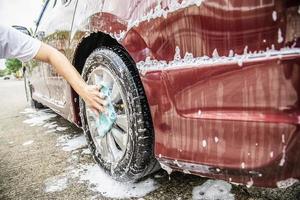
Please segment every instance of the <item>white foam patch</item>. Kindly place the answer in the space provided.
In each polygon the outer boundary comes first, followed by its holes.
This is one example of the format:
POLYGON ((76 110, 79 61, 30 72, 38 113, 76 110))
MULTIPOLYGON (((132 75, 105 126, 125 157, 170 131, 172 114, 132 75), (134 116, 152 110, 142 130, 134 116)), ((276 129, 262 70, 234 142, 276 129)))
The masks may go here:
POLYGON ((42 126, 46 124, 48 120, 57 116, 57 115, 51 112, 50 109, 41 110, 37 111, 32 109, 25 109, 25 111, 20 113, 26 114, 29 119, 22 121, 25 123, 30 125, 31 126, 42 126))
POLYGON ((281 43, 284 41, 284 38, 283 38, 281 29, 279 27, 278 32, 278 41, 276 42, 281 43))
POLYGON ((89 148, 85 148, 87 149, 83 149, 81 153, 82 154, 87 154, 85 155, 91 154, 91 152, 89 148))
POLYGON ((21 145, 26 146, 30 145, 35 141, 32 140, 30 140, 25 142, 21 145))
POLYGON ((38 112, 34 109, 30 108, 26 108, 27 109, 23 109, 25 110, 19 113, 23 114, 32 114, 38 112))
POLYGON ((42 126, 49 129, 51 129, 57 128, 57 126, 58 126, 56 122, 50 122, 52 123, 47 123, 42 126))
POLYGON ((44 191, 47 192, 57 192, 62 191, 68 187, 68 177, 64 175, 62 175, 58 176, 52 177, 48 179, 44 182, 45 187, 44 191))
POLYGON ((299 180, 294 178, 289 178, 289 179, 278 181, 276 184, 278 188, 287 188, 298 182, 299 182, 299 180))
POLYGON ((133 20, 129 20, 128 25, 128 30, 135 26, 137 26, 142 22, 146 21, 150 21, 150 20, 162 17, 167 18, 168 14, 172 13, 181 9, 187 8, 191 6, 200 6, 204 0, 186 0, 179 2, 177 1, 179 0, 169 0, 168 7, 163 9, 160 2, 158 2, 154 9, 152 9, 140 18, 133 20))
POLYGON ((215 199, 224 200, 234 200, 234 195, 231 193, 230 192, 232 187, 231 184, 221 180, 208 180, 203 184, 194 188, 193 191, 193 200, 217 200, 215 199))
MULTIPOLYGON (((174 60, 169 62, 162 60, 153 60, 149 57, 146 58, 145 61, 141 61, 137 63, 137 67, 142 74, 148 71, 155 70, 167 70, 176 69, 184 67, 186 68, 191 67, 207 67, 207 65, 211 65, 211 67, 216 66, 220 64, 238 64, 241 68, 244 62, 257 61, 263 60, 267 58, 276 58, 280 59, 284 56, 293 55, 300 55, 300 48, 292 48, 286 47, 279 50, 275 50, 275 47, 272 45, 271 49, 267 48, 266 51, 261 51, 249 52, 245 46, 244 52, 245 51, 243 55, 234 54, 234 56, 228 56, 230 57, 222 56, 217 56, 216 54, 217 50, 214 51, 214 55, 212 57, 206 56, 199 57, 195 57, 190 53, 185 54, 184 58, 180 58, 180 49, 176 47, 176 51, 174 56, 174 60)), ((279 43, 283 42, 282 32, 278 28, 278 41, 279 43)), ((231 55, 235 52, 230 52, 231 55)))
POLYGON ((55 146, 62 146, 64 151, 74 151, 74 150, 82 148, 87 146, 87 142, 85 136, 83 135, 77 137, 69 139, 67 136, 63 136, 59 137, 57 141, 57 145, 55 146))
POLYGON ((49 130, 48 130, 44 133, 54 133, 55 131, 55 129, 51 129, 49 130))
POLYGON ((20 113, 25 114, 28 119, 24 120, 23 122, 30 125, 31 126, 43 126, 43 127, 48 129, 45 133, 63 132, 64 131, 68 129, 68 127, 62 127, 58 126, 57 122, 47 122, 51 119, 58 116, 49 109, 39 110, 28 108, 22 112, 20 113))
POLYGON ((64 131, 68 129, 68 127, 57 127, 56 130, 60 132, 64 131))
MULTIPOLYGON (((160 165, 162 169, 163 169, 170 175, 172 172, 173 171, 172 168, 171 168, 168 166, 160 162, 160 165)), ((178 161, 177 160, 177 162, 178 162, 178 161)))
POLYGON ((73 178, 78 177, 80 181, 88 183, 90 190, 97 192, 106 197, 113 198, 125 198, 138 197, 142 197, 153 191, 159 187, 157 183, 153 179, 149 179, 139 182, 135 183, 131 182, 119 182, 113 179, 102 170, 98 165, 94 164, 88 165, 81 165, 80 169, 75 169, 72 174, 73 178))

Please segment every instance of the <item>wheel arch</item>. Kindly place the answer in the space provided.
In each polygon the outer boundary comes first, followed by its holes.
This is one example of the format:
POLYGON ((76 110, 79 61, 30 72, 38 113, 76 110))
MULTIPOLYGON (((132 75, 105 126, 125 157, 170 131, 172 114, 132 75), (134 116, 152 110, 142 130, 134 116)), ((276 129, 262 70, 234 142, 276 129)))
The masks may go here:
MULTIPOLYGON (((108 47, 117 46, 121 46, 116 40, 109 35, 99 31, 98 32, 94 32, 90 34, 86 37, 83 37, 79 42, 74 52, 72 63, 76 70, 81 74, 85 64, 86 60, 91 53, 96 49, 100 47, 106 46, 108 47)), ((71 95, 73 103, 73 111, 74 115, 73 119, 76 124, 77 125, 81 127, 82 125, 81 123, 79 103, 79 96, 76 91, 72 88, 71 89, 71 95)))
POLYGON ((88 37, 83 38, 77 46, 73 58, 73 64, 79 73, 81 73, 84 66, 86 60, 91 53, 96 49, 100 47, 106 46, 108 47, 117 46, 121 46, 116 40, 109 35, 102 32, 93 32, 95 33, 91 33, 88 37))
MULTIPOLYGON (((115 39, 110 36, 110 35, 100 31, 89 34, 87 37, 83 37, 75 49, 72 61, 73 66, 75 67, 77 71, 81 74, 85 64, 86 60, 93 51, 98 48, 103 47, 116 47, 116 46, 123 49, 127 54, 128 57, 133 63, 134 61, 131 56, 125 48, 115 39)), ((74 113, 74 122, 79 126, 81 126, 80 110, 79 105, 79 95, 71 88, 72 91, 71 94, 74 107, 73 109, 74 113)))

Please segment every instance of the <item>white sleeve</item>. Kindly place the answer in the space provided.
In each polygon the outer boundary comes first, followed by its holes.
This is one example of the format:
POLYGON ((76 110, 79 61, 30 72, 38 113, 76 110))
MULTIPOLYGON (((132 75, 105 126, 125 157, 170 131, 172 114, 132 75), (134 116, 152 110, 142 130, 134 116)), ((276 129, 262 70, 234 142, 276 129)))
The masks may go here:
POLYGON ((26 62, 34 58, 36 55, 41 45, 40 41, 29 36, 11 27, 0 25, 0 59, 5 58, 16 58, 24 62, 26 62))

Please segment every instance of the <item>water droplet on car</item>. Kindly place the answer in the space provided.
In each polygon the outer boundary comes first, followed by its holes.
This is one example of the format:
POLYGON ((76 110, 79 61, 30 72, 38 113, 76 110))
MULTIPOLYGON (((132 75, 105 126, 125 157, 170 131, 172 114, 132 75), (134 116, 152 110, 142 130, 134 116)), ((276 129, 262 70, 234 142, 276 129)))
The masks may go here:
POLYGON ((244 49, 243 54, 246 55, 248 54, 248 46, 246 45, 244 49))
POLYGON ((200 115, 201 117, 202 112, 200 109, 198 112, 199 117, 200 115))
POLYGON ((207 145, 207 141, 205 140, 202 141, 202 146, 205 148, 207 145))
POLYGON ((235 51, 231 50, 229 51, 229 55, 227 56, 232 57, 234 56, 234 52, 235 51))
POLYGON ((244 169, 245 167, 245 163, 243 161, 241 164, 241 168, 244 169))
POLYGON ((213 54, 212 52, 212 57, 215 58, 219 58, 219 55, 217 49, 214 49, 213 54))
POLYGON ((218 137, 214 137, 215 144, 216 143, 218 143, 219 139, 218 137))
POLYGON ((284 40, 284 38, 283 38, 281 29, 279 27, 278 32, 278 43, 282 43, 284 40))
POLYGON ((180 49, 177 45, 175 49, 174 61, 178 61, 181 60, 180 49))
POLYGON ((272 13, 272 18, 274 22, 277 20, 277 13, 278 12, 274 11, 272 13))

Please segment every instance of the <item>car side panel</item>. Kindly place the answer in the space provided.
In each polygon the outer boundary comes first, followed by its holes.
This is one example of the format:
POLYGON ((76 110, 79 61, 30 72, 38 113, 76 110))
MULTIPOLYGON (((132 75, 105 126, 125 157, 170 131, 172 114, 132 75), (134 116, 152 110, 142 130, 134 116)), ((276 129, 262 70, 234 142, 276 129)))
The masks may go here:
POLYGON ((177 160, 185 163, 179 164, 172 162, 168 164, 176 168, 185 168, 195 173, 217 177, 223 175, 227 180, 234 179, 237 173, 244 174, 244 183, 249 182, 251 178, 255 179, 255 185, 273 186, 278 180, 284 180, 290 177, 299 177, 299 169, 300 155, 297 149, 299 142, 299 123, 300 111, 299 107, 300 83, 300 55, 296 58, 286 58, 288 60, 272 59, 268 61, 248 63, 241 67, 237 63, 233 64, 216 66, 210 65, 198 67, 186 67, 186 69, 179 69, 148 72, 142 78, 145 86, 152 113, 156 134, 156 151, 159 160, 177 160), (190 168, 190 164, 199 164, 203 168, 190 168))

